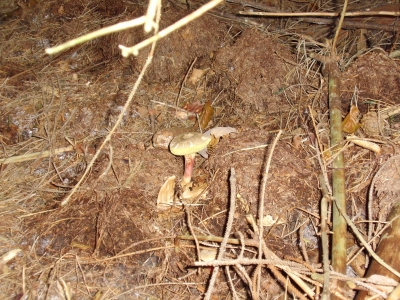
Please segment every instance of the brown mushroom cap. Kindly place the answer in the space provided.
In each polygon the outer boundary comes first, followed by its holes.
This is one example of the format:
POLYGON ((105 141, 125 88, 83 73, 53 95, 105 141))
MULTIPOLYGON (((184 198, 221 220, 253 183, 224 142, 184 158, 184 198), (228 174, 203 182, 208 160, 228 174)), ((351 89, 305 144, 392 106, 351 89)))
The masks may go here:
POLYGON ((194 132, 190 132, 188 133, 184 133, 177 136, 171 141, 170 146, 170 150, 172 154, 181 156, 184 155, 193 154, 205 149, 211 140, 211 137, 207 137, 200 133, 194 132))

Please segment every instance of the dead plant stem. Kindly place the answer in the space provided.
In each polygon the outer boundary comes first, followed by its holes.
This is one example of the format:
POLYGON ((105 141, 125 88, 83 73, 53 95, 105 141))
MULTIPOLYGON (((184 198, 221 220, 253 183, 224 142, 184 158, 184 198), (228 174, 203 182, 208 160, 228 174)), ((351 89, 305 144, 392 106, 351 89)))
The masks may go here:
POLYGON ((344 17, 348 17, 371 16, 389 16, 396 17, 400 16, 400 12, 382 11, 373 11, 353 12, 349 12, 341 14, 334 12, 260 12, 242 11, 237 12, 241 15, 253 16, 272 17, 336 17, 340 15, 344 17))
MULTIPOLYGON (((258 259, 262 259, 263 251, 262 249, 263 233, 264 228, 262 224, 264 213, 264 206, 266 186, 273 153, 277 143, 282 133, 282 130, 279 131, 273 142, 270 147, 265 167, 262 178, 261 186, 261 190, 259 202, 258 213, 258 239, 259 244, 258 251, 258 259)), ((257 294, 259 294, 261 287, 261 268, 259 268, 257 276, 257 294)))
MULTIPOLYGON (((235 169, 231 167, 230 178, 230 197, 229 206, 228 219, 225 233, 218 252, 217 260, 222 260, 224 255, 227 244, 231 230, 233 222, 235 209, 236 205, 236 195, 237 197, 236 188, 236 176, 235 169)), ((204 298, 206 300, 210 300, 214 286, 219 269, 217 265, 213 270, 209 283, 207 291, 204 298)))
POLYGON ((394 269, 380 258, 374 251, 368 243, 366 242, 357 228, 348 216, 346 212, 343 208, 341 204, 333 198, 335 205, 346 221, 348 225, 352 230, 355 235, 365 248, 372 257, 380 264, 395 275, 396 276, 400 278, 400 273, 394 269))
POLYGON ((340 31, 342 27, 345 15, 346 15, 346 11, 348 3, 348 0, 344 0, 344 2, 342 12, 340 16, 340 20, 338 26, 336 30, 334 40, 333 38, 332 48, 333 54, 336 54, 336 45, 340 31))

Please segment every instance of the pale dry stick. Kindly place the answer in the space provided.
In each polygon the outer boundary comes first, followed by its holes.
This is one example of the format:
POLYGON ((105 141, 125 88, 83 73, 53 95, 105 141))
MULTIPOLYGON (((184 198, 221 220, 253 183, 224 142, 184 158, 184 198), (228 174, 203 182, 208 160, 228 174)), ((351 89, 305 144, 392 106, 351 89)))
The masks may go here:
MULTIPOLYGON (((236 176, 235 169, 231 167, 230 172, 230 196, 228 218, 226 229, 223 239, 220 245, 219 251, 217 256, 217 260, 221 260, 223 258, 231 230, 233 222, 235 209, 236 205, 236 195, 237 197, 236 188, 236 176)), ((205 300, 209 300, 211 296, 217 276, 220 267, 214 267, 209 283, 207 291, 204 298, 205 300)))
POLYGON ((232 280, 229 270, 229 266, 225 266, 225 271, 227 275, 228 280, 228 284, 230 289, 232 293, 233 299, 239 299, 237 295, 236 290, 232 281, 232 280))
POLYGON ((144 28, 145 32, 149 32, 153 29, 155 29, 157 32, 158 30, 158 25, 155 21, 156 13, 159 8, 161 5, 161 1, 159 0, 149 0, 147 12, 146 16, 146 20, 144 24, 144 28))
POLYGON ((218 259, 211 261, 204 261, 194 262, 195 267, 196 266, 206 267, 210 266, 215 267, 219 267, 227 265, 231 266, 232 265, 259 265, 257 264, 266 265, 274 265, 280 268, 288 267, 292 267, 304 270, 305 269, 303 265, 295 262, 284 260, 272 258, 264 259, 251 258, 247 258, 243 257, 244 258, 218 260, 218 259))
MULTIPOLYGON (((302 300, 307 300, 307 298, 301 294, 299 290, 290 282, 289 278, 284 278, 282 274, 279 272, 275 266, 270 265, 269 267, 274 276, 283 284, 285 284, 286 290, 286 295, 288 289, 298 298, 302 300)), ((289 277, 293 277, 290 275, 292 274, 288 272, 289 277)))
POLYGON ((67 300, 70 300, 71 298, 68 286, 67 285, 63 279, 61 278, 59 279, 62 285, 64 291, 64 295, 67 300))
MULTIPOLYGON (((340 13, 340 18, 338 26, 336 30, 332 45, 332 51, 333 55, 336 55, 336 45, 340 31, 342 27, 344 19, 345 16, 348 3, 348 0, 344 0, 343 8, 341 14, 340 13)), ((334 57, 332 56, 331 56, 332 58, 334 57)))
MULTIPOLYGON (((382 171, 391 161, 400 157, 400 155, 395 155, 388 159, 379 169, 375 174, 371 182, 368 195, 368 203, 367 208, 368 218, 369 218, 371 222, 373 218, 373 194, 374 188, 376 181, 379 177, 382 171)), ((368 223, 368 241, 370 241, 372 237, 373 233, 373 222, 368 223)))
MULTIPOLYGON (((355 283, 360 286, 366 289, 375 293, 377 294, 372 297, 366 298, 369 300, 375 299, 379 297, 376 296, 378 295, 384 299, 388 300, 387 299, 387 294, 381 291, 373 286, 370 285, 360 281, 354 280, 354 284, 355 283)), ((396 298, 396 300, 400 299, 398 298, 396 298)))
POLYGON ((132 47, 126 47, 122 45, 119 45, 119 49, 120 48, 124 57, 127 57, 132 54, 138 56, 139 50, 153 43, 185 25, 192 21, 201 16, 221 3, 224 0, 213 0, 204 5, 192 13, 185 17, 181 19, 172 25, 159 32, 150 38, 141 42, 136 45, 132 47))
MULTIPOLYGON (((348 225, 352 230, 358 239, 363 245, 370 255, 380 264, 395 275, 395 276, 400 277, 400 273, 381 259, 374 251, 371 247, 364 239, 359 231, 352 221, 351 221, 346 212, 337 201, 334 201, 338 209, 343 217, 346 221, 348 225)), ((331 199, 335 200, 334 198, 331 199)))
POLYGON ((265 148, 265 147, 269 146, 269 144, 266 144, 262 145, 252 147, 244 148, 243 148, 236 150, 226 153, 220 157, 223 157, 227 155, 233 154, 234 153, 243 151, 247 151, 255 149, 265 148))
POLYGON ((342 15, 345 17, 373 16, 391 16, 396 17, 400 16, 400 12, 382 11, 376 11, 354 12, 347 12, 343 14, 332 12, 274 12, 262 12, 242 11, 237 12, 241 15, 253 16, 276 17, 305 17, 309 16, 314 17, 336 17, 342 15))
POLYGON ((130 28, 139 26, 145 23, 147 17, 143 16, 132 20, 123 22, 107 27, 101 29, 90 33, 85 35, 69 41, 60 45, 50 48, 48 48, 45 50, 47 54, 54 54, 75 46, 90 40, 116 32, 122 31, 130 28))
MULTIPOLYGON (((258 213, 258 237, 259 241, 258 254, 258 259, 262 259, 263 251, 262 245, 263 239, 263 232, 264 228, 262 222, 264 214, 264 208, 265 194, 268 176, 272 158, 273 153, 277 143, 282 133, 282 130, 279 131, 273 142, 270 147, 265 167, 262 178, 261 185, 261 190, 259 202, 258 213)), ((260 268, 257 275, 257 287, 256 291, 258 295, 260 294, 261 284, 261 268, 260 268)))
MULTIPOLYGON (((286 272, 298 285, 300 287, 312 298, 312 296, 313 298, 315 293, 298 277, 294 274, 290 272, 291 271, 284 267, 287 266, 291 264, 291 262, 285 261, 283 261, 270 250, 266 245, 265 241, 263 239, 262 242, 262 250, 264 254, 265 257, 267 257, 271 258, 276 261, 275 263, 271 263, 271 264, 280 268, 286 272)), ((255 223, 250 223, 252 224, 255 235, 258 234, 258 227, 256 227, 255 223)), ((291 285, 288 287, 291 289, 297 289, 291 285)), ((259 247, 259 243, 257 243, 256 247, 259 247)), ((267 267, 272 267, 269 265, 267 265, 267 267)), ((300 264, 298 264, 302 266, 304 265, 300 264)))
POLYGON ((183 204, 187 217, 187 224, 190 232, 194 239, 196 248, 196 252, 198 260, 202 259, 201 258, 200 253, 200 246, 197 238, 196 237, 195 233, 193 229, 191 219, 191 215, 188 206, 184 204, 184 206, 183 204))
MULTIPOLYGON (((382 234, 387 228, 391 226, 391 222, 385 222, 385 226, 381 229, 379 231, 371 240, 368 240, 368 244, 370 244, 382 234)), ((357 250, 356 251, 354 255, 350 255, 353 253, 349 253, 348 257, 352 257, 348 260, 347 265, 350 265, 351 262, 366 248, 362 247, 357 250)))
POLYGON ((197 114, 190 112, 188 110, 175 106, 177 105, 172 105, 168 104, 158 101, 154 100, 150 100, 150 102, 151 102, 163 105, 167 107, 173 108, 177 110, 181 110, 180 111, 188 113, 188 115, 192 115, 193 116, 197 114))
POLYGON ((27 154, 0 159, 0 164, 7 164, 21 162, 37 159, 43 158, 62 153, 74 151, 74 147, 72 146, 68 146, 60 148, 56 149, 52 150, 54 151, 49 150, 27 154))
MULTIPOLYGON (((110 141, 113 134, 117 129, 122 121, 123 117, 128 109, 139 86, 143 78, 145 73, 153 58, 156 43, 153 43, 148 55, 145 63, 139 75, 125 104, 114 125, 96 152, 92 159, 89 163, 84 173, 78 182, 74 187, 70 193, 61 203, 62 206, 65 206, 70 201, 71 197, 77 190, 80 186, 87 175, 93 166, 95 161, 96 161, 105 145, 110 141)), ((160 17, 158 14, 158 22, 160 17)))
POLYGON ((253 289, 251 283, 251 279, 244 267, 241 265, 235 265, 233 266, 235 270, 243 282, 248 285, 248 286, 250 290, 250 294, 253 295, 253 289))

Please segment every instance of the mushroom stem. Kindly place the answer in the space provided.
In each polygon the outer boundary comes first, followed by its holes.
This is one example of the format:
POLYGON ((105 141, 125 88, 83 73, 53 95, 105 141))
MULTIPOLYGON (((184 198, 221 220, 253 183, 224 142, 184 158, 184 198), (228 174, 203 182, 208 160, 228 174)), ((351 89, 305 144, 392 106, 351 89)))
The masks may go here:
POLYGON ((191 182, 191 177, 192 177, 195 160, 195 155, 197 154, 193 153, 195 154, 188 154, 184 156, 185 160, 185 169, 183 177, 182 182, 183 185, 187 184, 191 182))

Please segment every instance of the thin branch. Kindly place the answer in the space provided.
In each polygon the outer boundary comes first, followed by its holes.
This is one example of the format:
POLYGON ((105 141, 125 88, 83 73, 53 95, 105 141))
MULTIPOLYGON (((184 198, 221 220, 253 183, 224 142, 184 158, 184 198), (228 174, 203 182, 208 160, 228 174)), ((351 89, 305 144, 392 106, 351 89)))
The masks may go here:
POLYGON ((308 17, 306 16, 313 17, 336 17, 343 14, 343 17, 348 17, 371 16, 389 16, 396 17, 400 16, 400 12, 382 11, 376 11, 354 12, 349 12, 342 14, 335 12, 293 12, 295 13, 287 12, 260 12, 242 11, 237 12, 241 15, 253 16, 274 17, 308 17))
POLYGON ((69 41, 62 44, 45 50, 47 54, 54 54, 83 43, 112 33, 122 31, 130 28, 139 26, 145 23, 146 19, 146 15, 132 20, 123 22, 107 27, 101 29, 90 33, 69 41))
POLYGON ((348 0, 344 0, 344 3, 341 15, 340 16, 340 20, 338 26, 336 30, 335 36, 332 45, 332 50, 335 55, 336 53, 336 45, 340 31, 341 30, 345 15, 346 15, 346 11, 348 3, 348 0))
POLYGON ((337 205, 336 206, 340 213, 346 221, 348 225, 352 230, 358 239, 363 245, 370 255, 380 264, 395 275, 395 276, 400 277, 400 273, 394 269, 380 258, 373 250, 369 244, 363 239, 362 235, 358 230, 357 228, 348 216, 346 212, 343 208, 340 203, 333 198, 335 201, 333 202, 337 205))
MULTIPOLYGON (((230 198, 228 218, 225 234, 220 246, 217 258, 217 260, 221 260, 223 258, 229 237, 231 230, 233 222, 235 209, 236 205, 236 198, 237 194, 236 189, 236 176, 235 169, 231 167, 230 182, 230 198)), ((219 269, 219 267, 215 267, 213 270, 208 287, 207 291, 204 298, 205 300, 209 300, 211 296, 219 269)))
MULTIPOLYGON (((273 153, 277 143, 282 133, 280 129, 272 144, 271 145, 262 179, 262 183, 258 211, 258 237, 259 241, 258 254, 258 259, 262 259, 263 252, 262 248, 263 234, 263 230, 264 228, 262 222, 264 214, 264 206, 266 186, 270 167, 273 153)), ((261 267, 258 271, 257 284, 257 293, 259 294, 261 283, 261 267)))
POLYGON ((143 41, 132 47, 126 47, 122 45, 119 45, 119 49, 120 48, 124 57, 127 57, 132 54, 138 56, 139 50, 155 42, 192 21, 199 17, 208 11, 220 4, 224 0, 213 0, 204 5, 192 13, 185 17, 181 19, 172 25, 166 28, 148 39, 143 41))

